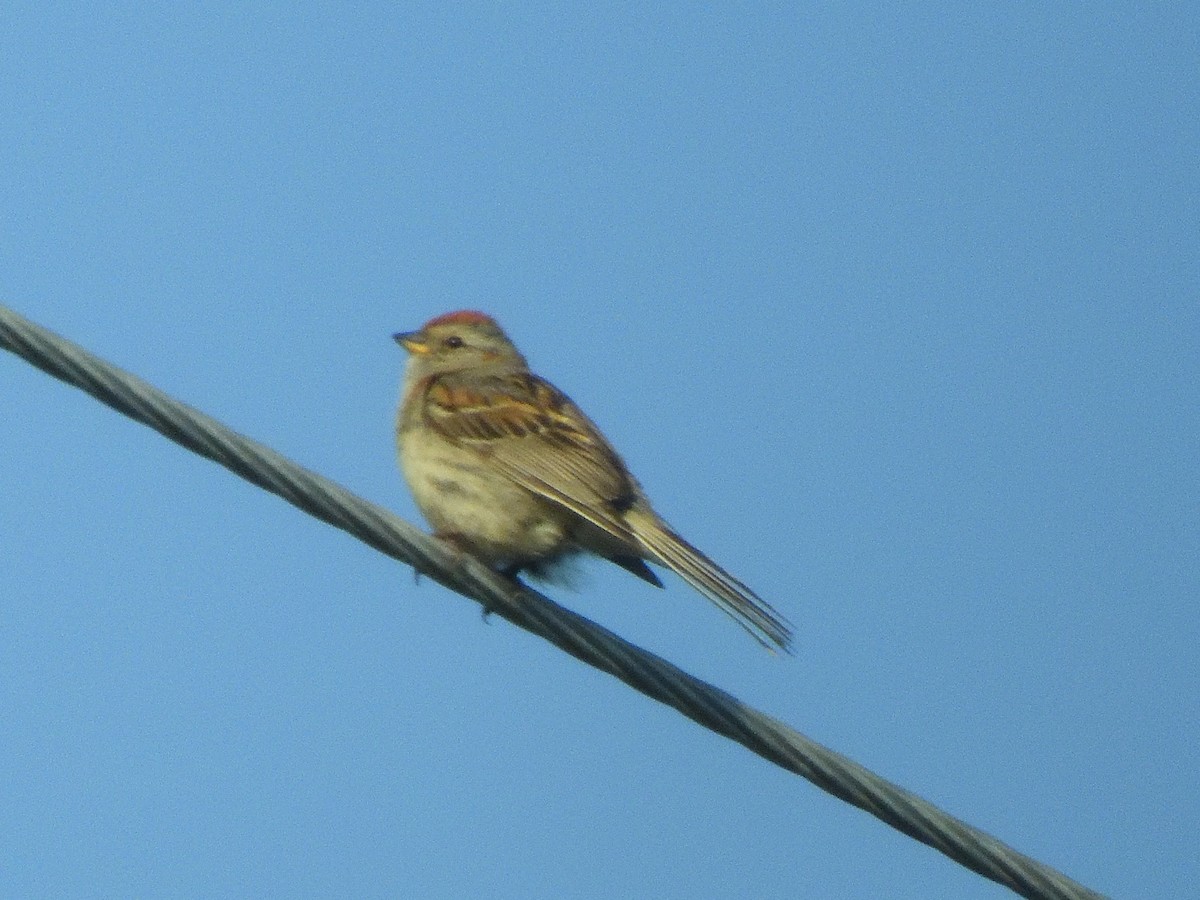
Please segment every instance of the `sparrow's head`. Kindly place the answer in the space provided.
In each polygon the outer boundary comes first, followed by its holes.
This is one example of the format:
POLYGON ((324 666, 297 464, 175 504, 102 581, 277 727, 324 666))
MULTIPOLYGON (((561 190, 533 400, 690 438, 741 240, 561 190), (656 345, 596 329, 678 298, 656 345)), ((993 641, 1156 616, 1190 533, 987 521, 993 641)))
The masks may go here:
POLYGON ((410 371, 415 370, 427 375, 481 368, 526 368, 525 360, 493 319, 482 312, 466 310, 448 313, 432 319, 417 331, 397 333, 392 337, 410 353, 410 371))

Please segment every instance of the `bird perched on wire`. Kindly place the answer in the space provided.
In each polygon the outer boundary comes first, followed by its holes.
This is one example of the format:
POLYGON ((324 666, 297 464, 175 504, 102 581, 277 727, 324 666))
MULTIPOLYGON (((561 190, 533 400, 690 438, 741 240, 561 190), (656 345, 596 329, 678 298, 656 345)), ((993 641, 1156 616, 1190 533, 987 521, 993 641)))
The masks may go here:
POLYGON ((587 551, 614 563, 655 586, 663 585, 646 561, 672 569, 735 620, 763 645, 788 650, 791 634, 789 623, 750 589, 685 540, 655 513, 642 489, 605 437, 564 393, 531 372, 525 359, 492 318, 478 311, 456 311, 434 318, 417 331, 393 335, 409 354, 396 428, 400 465, 417 504, 437 535, 513 578, 522 571, 544 578, 558 562, 573 554, 587 551))

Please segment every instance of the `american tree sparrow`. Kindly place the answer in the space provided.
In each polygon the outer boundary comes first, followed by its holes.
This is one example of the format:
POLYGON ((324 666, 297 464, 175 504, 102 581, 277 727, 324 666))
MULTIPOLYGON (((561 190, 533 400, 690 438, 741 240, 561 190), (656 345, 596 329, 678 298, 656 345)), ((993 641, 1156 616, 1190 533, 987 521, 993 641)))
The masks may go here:
POLYGON ((593 552, 659 588, 663 585, 647 561, 673 570, 734 619, 763 645, 787 650, 792 636, 789 623, 750 589, 686 541, 654 512, 643 490, 597 427, 557 388, 531 372, 524 358, 492 318, 477 311, 457 311, 434 318, 418 330, 393 336, 409 353, 396 428, 400 465, 417 504, 437 535, 513 578, 522 571, 544 578, 556 563, 577 552, 593 552))

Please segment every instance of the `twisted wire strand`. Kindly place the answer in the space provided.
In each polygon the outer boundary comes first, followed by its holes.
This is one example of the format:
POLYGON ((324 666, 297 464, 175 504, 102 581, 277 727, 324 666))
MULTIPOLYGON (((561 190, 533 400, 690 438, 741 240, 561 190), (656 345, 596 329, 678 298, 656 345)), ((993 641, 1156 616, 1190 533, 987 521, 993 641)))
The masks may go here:
POLYGON ((761 712, 529 588, 509 581, 380 507, 166 395, 144 381, 109 364, 75 344, 0 306, 0 346, 187 448, 218 463, 309 514, 347 532, 386 555, 391 556, 594 667, 615 676, 637 690, 778 765, 805 778, 823 790, 870 813, 897 830, 936 849, 958 863, 1030 899, 1077 900, 1102 896, 1054 869, 1032 859, 761 712))

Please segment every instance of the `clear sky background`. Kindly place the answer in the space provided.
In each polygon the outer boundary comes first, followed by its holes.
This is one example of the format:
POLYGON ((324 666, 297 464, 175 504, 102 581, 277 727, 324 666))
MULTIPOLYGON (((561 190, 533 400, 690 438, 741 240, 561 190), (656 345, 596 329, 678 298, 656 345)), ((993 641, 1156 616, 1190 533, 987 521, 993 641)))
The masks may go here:
MULTIPOLYGON (((550 595, 1096 889, 1121 897, 1185 897, 1200 883, 1200 609, 1200 17, 1193 4, 944 4, 882 13, 876 4, 251 4, 9 3, 0 14, 0 301, 408 519, 418 515, 394 466, 391 430, 402 356, 389 334, 460 306, 492 311, 532 362, 604 427, 669 521, 784 611, 799 627, 795 658, 771 658, 676 577, 662 593, 601 563, 583 566, 580 589, 550 595)), ((711 897, 1003 897, 1008 892, 579 663, 388 559, 9 356, 0 353, 0 896, 711 897)))

